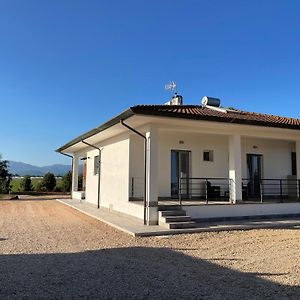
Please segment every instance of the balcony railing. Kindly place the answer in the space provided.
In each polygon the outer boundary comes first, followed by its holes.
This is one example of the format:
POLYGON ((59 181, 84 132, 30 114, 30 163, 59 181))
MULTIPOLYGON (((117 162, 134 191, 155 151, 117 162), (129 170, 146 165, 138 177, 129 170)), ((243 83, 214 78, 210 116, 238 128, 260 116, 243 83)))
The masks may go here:
POLYGON ((265 202, 275 201, 278 202, 295 201, 299 201, 300 180, 294 179, 260 179, 256 180, 247 179, 243 179, 242 189, 243 191, 243 200, 247 200, 265 202))
MULTIPOLYGON (((178 200, 179 204, 188 201, 198 201, 206 203, 231 202, 233 193, 234 183, 230 178, 215 178, 211 177, 195 178, 185 178, 183 177, 179 179, 176 187, 172 186, 172 198, 163 197, 159 197, 160 200, 178 200)), ((300 201, 299 197, 300 185, 300 180, 294 179, 264 179, 258 180, 242 179, 242 201, 249 202, 291 202, 300 201)), ((130 181, 130 200, 143 200, 144 196, 144 181, 143 177, 132 177, 130 181)))
POLYGON ((232 180, 228 178, 179 178, 179 203, 182 204, 182 201, 187 199, 192 200, 202 200, 207 203, 210 201, 231 201, 232 187, 232 180))

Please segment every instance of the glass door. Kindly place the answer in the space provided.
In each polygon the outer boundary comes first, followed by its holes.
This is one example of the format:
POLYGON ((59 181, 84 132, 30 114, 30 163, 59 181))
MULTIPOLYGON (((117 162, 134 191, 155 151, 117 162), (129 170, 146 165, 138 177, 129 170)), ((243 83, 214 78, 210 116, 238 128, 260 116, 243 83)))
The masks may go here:
POLYGON ((188 180, 189 176, 190 160, 190 151, 175 150, 171 150, 171 197, 174 198, 178 198, 179 196, 179 185, 181 182, 181 196, 184 198, 188 198, 189 194, 189 184, 188 180))
POLYGON ((248 186, 248 193, 249 197, 253 197, 253 198, 261 196, 260 195, 260 182, 262 178, 262 155, 252 154, 247 154, 247 166, 248 186))

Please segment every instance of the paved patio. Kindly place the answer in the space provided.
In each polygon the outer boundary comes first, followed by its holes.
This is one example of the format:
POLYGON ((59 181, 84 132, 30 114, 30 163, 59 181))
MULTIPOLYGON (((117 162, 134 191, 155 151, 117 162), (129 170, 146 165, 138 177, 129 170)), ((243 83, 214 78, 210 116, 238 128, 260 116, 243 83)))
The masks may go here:
POLYGON ((58 201, 75 209, 87 215, 133 236, 151 236, 166 235, 184 233, 190 233, 214 231, 245 230, 264 228, 287 228, 300 227, 300 217, 283 218, 263 220, 248 220, 213 222, 199 223, 196 228, 180 229, 166 229, 165 227, 157 225, 153 226, 145 226, 141 220, 110 212, 102 209, 98 209, 94 206, 81 200, 73 199, 57 199, 58 201))

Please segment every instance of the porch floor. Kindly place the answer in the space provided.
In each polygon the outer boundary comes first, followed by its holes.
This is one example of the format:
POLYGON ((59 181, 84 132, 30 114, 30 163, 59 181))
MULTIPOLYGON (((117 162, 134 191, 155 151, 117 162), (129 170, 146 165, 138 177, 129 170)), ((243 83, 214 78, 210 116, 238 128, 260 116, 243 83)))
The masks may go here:
MULTIPOLYGON (((181 205, 184 206, 191 206, 212 205, 233 205, 254 204, 258 204, 262 203, 264 204, 285 203, 295 203, 300 202, 299 199, 293 198, 288 199, 284 198, 284 199, 277 198, 263 199, 263 202, 260 201, 260 199, 252 199, 248 198, 247 200, 243 200, 239 202, 236 204, 234 204, 227 200, 211 200, 209 199, 207 203, 204 199, 184 199, 181 201, 181 205)), ((162 198, 158 200, 158 205, 161 206, 176 206, 180 205, 179 200, 177 199, 166 198, 162 198)), ((138 204, 143 205, 143 200, 141 199, 135 199, 133 200, 129 200, 131 201, 138 204)))
POLYGON ((246 230, 262 228, 276 228, 295 227, 300 228, 300 217, 282 218, 267 220, 250 220, 228 221, 224 221, 201 223, 199 223, 197 228, 177 229, 166 229, 165 227, 157 225, 149 226, 145 226, 141 220, 128 217, 124 215, 112 213, 102 209, 98 209, 94 206, 81 200, 73 199, 56 199, 60 202, 87 215, 122 231, 134 236, 156 236, 177 234, 184 233, 192 233, 214 231, 242 230, 246 230))

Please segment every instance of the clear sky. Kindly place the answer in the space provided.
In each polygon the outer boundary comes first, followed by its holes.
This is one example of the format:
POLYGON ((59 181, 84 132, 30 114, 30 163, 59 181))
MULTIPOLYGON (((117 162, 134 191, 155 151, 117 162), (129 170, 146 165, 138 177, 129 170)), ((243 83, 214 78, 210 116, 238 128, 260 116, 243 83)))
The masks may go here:
POLYGON ((299 117, 300 103, 300 1, 284 0, 219 1, 181 0, 92 1, 60 0, 0 0, 0 152, 4 158, 40 165, 56 163, 70 163, 68 159, 53 151, 71 139, 103 122, 134 104, 160 104, 168 100, 172 94, 164 90, 164 85, 172 80, 176 81, 186 104, 200 104, 201 98, 205 95, 221 98, 222 104, 252 111, 299 117))

